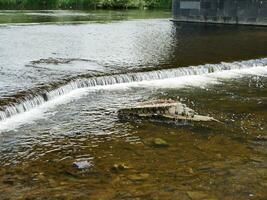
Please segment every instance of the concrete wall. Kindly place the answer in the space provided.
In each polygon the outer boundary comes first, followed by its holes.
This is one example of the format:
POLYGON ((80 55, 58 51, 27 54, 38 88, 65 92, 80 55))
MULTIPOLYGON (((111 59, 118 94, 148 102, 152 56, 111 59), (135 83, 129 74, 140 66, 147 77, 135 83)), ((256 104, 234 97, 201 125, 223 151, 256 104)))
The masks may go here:
POLYGON ((267 0, 173 0, 173 16, 174 20, 179 21, 199 22, 212 23, 242 24, 255 25, 267 25, 267 0))

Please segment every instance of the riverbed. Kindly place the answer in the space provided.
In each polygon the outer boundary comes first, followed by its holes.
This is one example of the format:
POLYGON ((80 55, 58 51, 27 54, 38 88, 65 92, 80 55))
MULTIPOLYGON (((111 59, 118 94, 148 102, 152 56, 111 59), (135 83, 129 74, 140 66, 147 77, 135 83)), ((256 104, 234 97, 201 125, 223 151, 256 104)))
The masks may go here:
POLYGON ((172 22, 170 11, 54 11, 0 11, 0 186, 0 199, 168 199, 191 200, 199 199, 226 200, 266 199, 267 173, 267 28, 261 27, 192 24, 172 22), (164 99, 179 100, 200 114, 212 116, 221 123, 189 123, 182 125, 172 125, 141 121, 124 122, 118 119, 117 112, 120 108, 136 105, 142 101, 164 99), (155 140, 164 140, 168 145, 155 145, 155 140), (78 169, 75 163, 86 163, 85 169, 78 169))

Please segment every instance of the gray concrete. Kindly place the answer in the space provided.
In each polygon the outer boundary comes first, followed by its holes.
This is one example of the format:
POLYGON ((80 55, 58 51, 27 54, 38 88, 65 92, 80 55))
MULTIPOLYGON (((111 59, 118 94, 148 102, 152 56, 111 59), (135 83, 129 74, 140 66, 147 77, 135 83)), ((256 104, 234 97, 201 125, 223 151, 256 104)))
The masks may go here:
POLYGON ((267 26, 267 0, 173 0, 173 18, 175 21, 196 22, 211 23, 234 24, 257 25, 262 25, 267 26))

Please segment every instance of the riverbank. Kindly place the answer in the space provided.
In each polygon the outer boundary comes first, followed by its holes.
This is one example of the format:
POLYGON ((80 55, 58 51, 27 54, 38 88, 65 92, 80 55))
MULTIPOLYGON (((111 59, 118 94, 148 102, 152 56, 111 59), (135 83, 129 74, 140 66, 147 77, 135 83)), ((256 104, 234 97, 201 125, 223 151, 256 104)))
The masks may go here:
POLYGON ((27 9, 36 9, 40 10, 47 9, 73 9, 77 10, 77 9, 81 10, 88 9, 139 9, 148 8, 152 9, 159 8, 171 8, 171 0, 156 0, 158 1, 152 0, 52 0, 22 0, 18 1, 6 0, 0 0, 0 9, 18 9, 22 10, 27 9))

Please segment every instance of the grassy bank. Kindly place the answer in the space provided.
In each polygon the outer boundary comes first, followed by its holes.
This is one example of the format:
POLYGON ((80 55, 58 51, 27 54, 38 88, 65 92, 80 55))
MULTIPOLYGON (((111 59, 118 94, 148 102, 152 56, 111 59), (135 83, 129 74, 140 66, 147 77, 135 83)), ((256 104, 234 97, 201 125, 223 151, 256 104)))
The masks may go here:
POLYGON ((95 9, 99 8, 116 9, 139 8, 145 8, 143 7, 152 8, 171 8, 171 0, 0 0, 0 9, 95 9))

